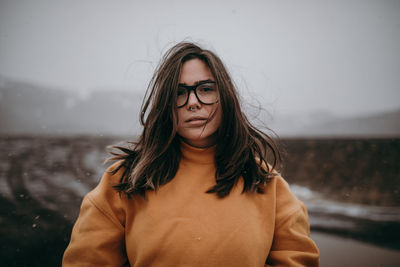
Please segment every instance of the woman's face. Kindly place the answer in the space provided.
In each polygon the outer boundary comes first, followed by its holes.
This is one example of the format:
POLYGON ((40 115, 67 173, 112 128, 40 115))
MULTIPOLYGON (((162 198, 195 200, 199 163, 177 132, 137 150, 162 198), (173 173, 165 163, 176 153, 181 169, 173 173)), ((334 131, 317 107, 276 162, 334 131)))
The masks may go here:
MULTIPOLYGON (((220 125, 221 121, 221 108, 218 102, 210 105, 202 104, 197 98, 193 90, 189 93, 189 98, 186 105, 177 109, 178 121, 178 127, 177 131, 184 141, 193 146, 198 147, 206 147, 214 145, 216 141, 216 132, 220 125)), ((182 67, 180 74, 179 84, 181 85, 192 86, 205 81, 215 81, 215 80, 210 70, 202 60, 198 59, 192 59, 185 62, 182 67)))

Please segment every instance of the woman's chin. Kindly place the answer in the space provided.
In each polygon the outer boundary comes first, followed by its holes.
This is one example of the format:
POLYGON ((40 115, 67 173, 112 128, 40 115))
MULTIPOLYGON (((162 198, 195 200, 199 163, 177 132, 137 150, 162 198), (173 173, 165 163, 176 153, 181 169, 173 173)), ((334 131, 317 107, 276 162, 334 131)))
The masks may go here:
POLYGON ((195 147, 202 148, 209 147, 215 144, 215 140, 214 136, 203 137, 195 136, 196 137, 190 136, 181 136, 181 139, 186 143, 190 145, 195 147))

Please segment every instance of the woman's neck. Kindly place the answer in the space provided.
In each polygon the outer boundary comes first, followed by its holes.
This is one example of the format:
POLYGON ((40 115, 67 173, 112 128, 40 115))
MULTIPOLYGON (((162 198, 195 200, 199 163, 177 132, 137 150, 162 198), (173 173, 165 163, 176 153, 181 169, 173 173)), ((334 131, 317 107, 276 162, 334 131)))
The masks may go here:
POLYGON ((181 142, 181 150, 183 159, 189 161, 189 162, 205 164, 203 163, 214 163, 215 150, 215 146, 210 146, 205 148, 201 148, 197 147, 191 145, 186 142, 181 142))

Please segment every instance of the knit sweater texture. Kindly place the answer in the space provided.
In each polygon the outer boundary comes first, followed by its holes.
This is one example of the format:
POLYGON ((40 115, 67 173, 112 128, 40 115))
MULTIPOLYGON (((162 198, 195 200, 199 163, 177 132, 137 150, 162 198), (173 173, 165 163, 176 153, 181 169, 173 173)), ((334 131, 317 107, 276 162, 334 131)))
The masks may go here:
POLYGON ((139 196, 128 197, 115 191, 112 186, 118 184, 122 170, 113 175, 107 171, 96 188, 87 194, 83 200, 79 216, 73 228, 71 239, 63 258, 63 266, 286 266, 319 266, 319 252, 315 244, 309 237, 309 222, 306 207, 291 192, 287 183, 279 175, 266 185, 264 194, 246 192, 242 193, 243 183, 241 179, 226 198, 218 198, 216 194, 204 193, 215 184, 214 147, 203 149, 194 148, 186 144, 181 144, 182 156, 176 176, 168 183, 162 186, 156 191, 147 191, 145 199, 139 196))

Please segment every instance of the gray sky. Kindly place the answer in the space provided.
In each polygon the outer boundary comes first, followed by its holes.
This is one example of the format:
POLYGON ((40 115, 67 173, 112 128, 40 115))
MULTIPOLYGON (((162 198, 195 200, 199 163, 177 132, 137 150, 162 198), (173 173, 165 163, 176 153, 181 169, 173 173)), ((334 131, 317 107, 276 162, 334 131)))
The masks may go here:
POLYGON ((251 96, 250 101, 257 100, 271 111, 286 114, 314 112, 326 112, 344 116, 366 114, 400 108, 400 1, 356 0, 342 1, 284 1, 217 1, 213 0, 193 1, 109 1, 91 0, 84 1, 24 0, 0 0, 0 76, 73 90, 82 93, 101 89, 144 90, 161 55, 174 43, 184 39, 196 41, 217 52, 225 62, 244 96, 251 96))

